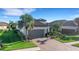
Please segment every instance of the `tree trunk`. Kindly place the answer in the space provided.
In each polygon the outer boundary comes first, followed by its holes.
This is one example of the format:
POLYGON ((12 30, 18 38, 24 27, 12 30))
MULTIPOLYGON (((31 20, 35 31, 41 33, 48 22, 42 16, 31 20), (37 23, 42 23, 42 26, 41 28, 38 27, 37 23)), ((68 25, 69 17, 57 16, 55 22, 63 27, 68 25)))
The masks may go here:
POLYGON ((25 35, 26 41, 30 42, 29 41, 28 36, 28 31, 25 27, 26 37, 25 35))
POLYGON ((26 35, 25 37, 27 41, 27 29, 25 29, 26 35))

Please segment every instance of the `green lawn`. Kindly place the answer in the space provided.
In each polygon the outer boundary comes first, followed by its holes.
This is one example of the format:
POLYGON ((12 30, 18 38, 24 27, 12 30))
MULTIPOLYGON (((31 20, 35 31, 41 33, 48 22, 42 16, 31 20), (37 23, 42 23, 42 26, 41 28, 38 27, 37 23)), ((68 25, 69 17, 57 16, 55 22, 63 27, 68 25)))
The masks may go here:
POLYGON ((32 48, 37 46, 32 42, 26 42, 25 40, 25 42, 20 38, 22 37, 18 36, 18 34, 16 32, 12 31, 3 31, 5 32, 1 31, 0 33, 1 35, 0 36, 0 40, 2 40, 3 44, 4 47, 0 50, 8 51, 13 50, 28 48, 32 48))
POLYGON ((70 42, 79 41, 79 35, 77 36, 68 36, 67 35, 68 39, 63 40, 65 39, 55 38, 55 39, 61 42, 65 43, 70 42))
POLYGON ((67 34, 67 37, 79 37, 79 35, 70 35, 68 36, 67 34))
POLYGON ((54 38, 57 40, 63 43, 72 42, 76 41, 71 39, 65 40, 58 38, 54 38))
POLYGON ((5 31, 1 31, 0 34, 0 36, 4 34, 5 31))
POLYGON ((74 44, 71 46, 79 47, 79 43, 75 44, 74 44))
POLYGON ((6 44, 3 45, 5 45, 3 49, 1 50, 7 51, 20 49, 29 48, 36 47, 36 45, 32 42, 25 42, 20 41, 16 42, 6 44))

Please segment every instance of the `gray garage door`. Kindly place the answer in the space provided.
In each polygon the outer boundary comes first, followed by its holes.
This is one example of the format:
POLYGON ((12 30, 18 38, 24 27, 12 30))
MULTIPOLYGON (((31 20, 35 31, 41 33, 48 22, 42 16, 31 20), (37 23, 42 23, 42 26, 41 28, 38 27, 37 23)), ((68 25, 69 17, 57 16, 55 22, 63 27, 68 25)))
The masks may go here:
POLYGON ((28 32, 30 40, 31 39, 44 37, 44 30, 33 30, 28 32))

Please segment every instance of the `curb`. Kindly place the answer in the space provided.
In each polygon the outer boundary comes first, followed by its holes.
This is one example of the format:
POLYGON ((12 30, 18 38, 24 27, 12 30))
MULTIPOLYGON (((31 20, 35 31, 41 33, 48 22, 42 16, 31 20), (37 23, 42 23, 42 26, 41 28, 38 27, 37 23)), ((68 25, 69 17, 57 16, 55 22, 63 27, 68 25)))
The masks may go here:
POLYGON ((28 48, 16 50, 13 51, 39 51, 41 49, 39 47, 36 47, 32 48, 28 48))

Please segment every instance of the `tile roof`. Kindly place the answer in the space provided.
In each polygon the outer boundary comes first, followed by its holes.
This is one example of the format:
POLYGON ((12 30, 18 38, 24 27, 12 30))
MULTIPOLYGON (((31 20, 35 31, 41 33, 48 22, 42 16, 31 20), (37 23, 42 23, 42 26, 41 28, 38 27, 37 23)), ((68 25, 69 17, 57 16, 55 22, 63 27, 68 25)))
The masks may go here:
POLYGON ((0 26, 8 26, 8 23, 4 22, 0 22, 0 26))
POLYGON ((74 21, 67 21, 62 25, 65 26, 77 26, 77 23, 74 21))
POLYGON ((34 26, 37 27, 44 27, 48 26, 48 23, 44 22, 38 21, 35 20, 34 26))
MULTIPOLYGON (((48 25, 48 23, 46 22, 40 22, 42 21, 35 20, 34 23, 34 27, 47 27, 48 25)), ((24 26, 22 21, 18 21, 18 27, 21 28, 24 26)))

